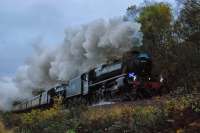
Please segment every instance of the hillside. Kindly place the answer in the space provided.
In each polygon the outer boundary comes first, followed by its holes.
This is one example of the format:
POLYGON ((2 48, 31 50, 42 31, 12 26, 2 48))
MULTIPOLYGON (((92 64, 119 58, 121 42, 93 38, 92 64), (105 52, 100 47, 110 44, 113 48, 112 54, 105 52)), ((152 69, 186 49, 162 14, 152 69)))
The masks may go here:
MULTIPOLYGON (((146 133, 157 132, 167 132, 188 133, 192 132, 194 133, 198 133, 200 128, 200 99, 199 95, 194 95, 190 95, 182 96, 171 97, 173 96, 153 97, 155 98, 140 101, 120 103, 109 105, 97 106, 93 107, 79 106, 69 109, 62 110, 62 108, 59 104, 59 102, 53 107, 47 110, 33 110, 28 113, 20 114, 4 113, 2 116, 2 120, 8 128, 10 128, 16 133, 71 133, 100 133, 104 132, 111 133, 118 133, 125 132, 129 133, 136 132, 146 133)), ((2 125, 1 130, 5 132, 5 130, 2 125)))

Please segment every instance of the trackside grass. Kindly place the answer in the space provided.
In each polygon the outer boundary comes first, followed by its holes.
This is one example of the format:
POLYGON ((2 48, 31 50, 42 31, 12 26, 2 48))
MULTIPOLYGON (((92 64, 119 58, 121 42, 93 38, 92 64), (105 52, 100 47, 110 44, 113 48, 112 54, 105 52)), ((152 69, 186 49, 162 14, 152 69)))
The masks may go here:
MULTIPOLYGON (((68 110, 63 110, 59 102, 53 107, 49 109, 45 110, 33 110, 29 113, 17 114, 10 114, 9 118, 13 120, 10 123, 14 133, 79 133, 100 133, 104 132, 111 133, 119 133, 123 132, 130 133, 135 132, 139 133, 158 132, 188 132, 195 131, 199 130, 198 120, 200 120, 200 108, 199 97, 191 96, 183 96, 176 98, 167 98, 170 100, 161 101, 162 99, 157 98, 157 105, 152 104, 144 105, 137 105, 125 104, 115 105, 107 107, 86 107, 82 105, 68 110)), ((3 119, 4 123, 6 123, 6 119, 3 119)), ((10 131, 7 132, 10 133, 10 131)))

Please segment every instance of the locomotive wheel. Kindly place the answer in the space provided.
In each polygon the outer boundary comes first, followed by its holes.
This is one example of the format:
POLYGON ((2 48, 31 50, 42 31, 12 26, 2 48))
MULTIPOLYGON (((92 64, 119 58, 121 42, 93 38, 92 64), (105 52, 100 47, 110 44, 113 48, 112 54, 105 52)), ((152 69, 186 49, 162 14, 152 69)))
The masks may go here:
POLYGON ((151 98, 153 95, 153 93, 151 89, 148 88, 144 90, 144 97, 147 98, 151 98))
POLYGON ((89 106, 88 98, 85 96, 83 96, 81 100, 81 102, 82 104, 87 106, 88 104, 89 106))
POLYGON ((122 101, 135 101, 137 98, 137 94, 136 89, 132 89, 134 88, 130 89, 125 89, 124 93, 123 91, 122 94, 122 101))
POLYGON ((79 98, 75 98, 74 101, 75 106, 78 106, 82 104, 82 102, 81 97, 77 97, 79 98))
POLYGON ((106 102, 107 101, 113 98, 112 97, 111 91, 106 91, 104 94, 106 102))
POLYGON ((98 91, 96 91, 92 92, 92 93, 89 97, 89 104, 91 105, 97 103, 99 100, 100 99, 98 91))
POLYGON ((70 98, 67 102, 67 108, 69 108, 73 107, 73 100, 71 99, 70 98))
POLYGON ((141 99, 148 98, 152 97, 152 93, 151 90, 147 89, 142 87, 143 88, 138 88, 136 92, 136 94, 137 98, 141 99))
POLYGON ((131 94, 131 101, 133 101, 137 100, 137 89, 132 89, 131 94))
POLYGON ((124 95, 122 100, 125 101, 132 101, 133 100, 132 96, 128 93, 124 93, 126 94, 124 95))
POLYGON ((143 99, 144 97, 144 88, 137 88, 136 93, 136 99, 143 99))

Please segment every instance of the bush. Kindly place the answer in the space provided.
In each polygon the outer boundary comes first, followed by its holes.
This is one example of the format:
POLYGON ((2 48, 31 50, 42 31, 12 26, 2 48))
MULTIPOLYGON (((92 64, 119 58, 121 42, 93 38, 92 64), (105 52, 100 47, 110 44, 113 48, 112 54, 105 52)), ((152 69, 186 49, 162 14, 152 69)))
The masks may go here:
MULTIPOLYGON (((199 98, 195 96, 189 95, 170 99, 160 104, 149 106, 145 106, 126 104, 114 105, 107 107, 92 107, 88 108, 84 106, 79 106, 75 108, 67 109, 63 110, 58 106, 45 110, 34 110, 28 113, 20 114, 7 114, 6 117, 11 119, 8 121, 13 121, 14 124, 13 129, 16 133, 72 133, 76 132, 87 133, 100 133, 104 132, 115 133, 125 132, 129 133, 135 132, 139 133, 146 132, 161 132, 164 128, 169 126, 168 120, 177 120, 184 115, 184 112, 194 113, 199 111, 199 98), (15 121, 12 120, 15 119, 15 121)), ((157 99, 157 103, 158 102, 163 99, 157 99)))
POLYGON ((4 124, 0 121, 0 133, 14 133, 12 131, 5 129, 5 128, 4 124))
POLYGON ((45 110, 36 109, 31 111, 32 112, 24 113, 19 115, 20 121, 21 123, 16 130, 16 132, 22 133, 20 132, 31 133, 41 133, 39 132, 46 133, 62 133, 67 130, 67 125, 66 125, 69 119, 69 111, 67 110, 63 111, 62 109, 61 102, 62 99, 56 99, 53 107, 45 110))
POLYGON ((90 109, 82 114, 82 120, 81 118, 82 126, 87 129, 87 132, 93 132, 94 129, 100 132, 106 131, 125 132, 123 131, 137 132, 149 129, 150 128, 155 127, 162 124, 164 121, 165 117, 165 113, 161 110, 152 106, 144 107, 136 107, 124 105, 125 106, 116 106, 106 109, 90 109))
POLYGON ((149 107, 139 107, 135 109, 135 113, 133 115, 133 129, 131 129, 135 132, 148 132, 148 131, 150 128, 152 132, 155 128, 158 128, 164 123, 165 119, 165 113, 161 112, 163 111, 159 109, 152 106, 147 106, 149 107))

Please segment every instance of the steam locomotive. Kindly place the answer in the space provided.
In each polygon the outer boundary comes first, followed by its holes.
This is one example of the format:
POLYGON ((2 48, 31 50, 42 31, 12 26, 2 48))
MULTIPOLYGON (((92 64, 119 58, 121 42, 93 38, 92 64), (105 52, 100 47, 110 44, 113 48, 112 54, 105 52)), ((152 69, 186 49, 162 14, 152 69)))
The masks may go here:
POLYGON ((32 109, 34 108, 47 107, 52 105, 54 101, 54 98, 58 96, 62 97, 63 103, 67 106, 72 104, 70 103, 82 103, 92 105, 90 104, 96 103, 102 100, 134 100, 138 98, 145 97, 149 97, 155 94, 161 92, 161 87, 162 83, 159 81, 159 77, 153 77, 151 73, 152 71, 152 58, 147 52, 130 51, 123 55, 122 59, 108 64, 104 64, 94 68, 72 79, 65 83, 52 88, 30 99, 22 101, 20 103, 13 106, 13 111, 18 112, 32 109))

